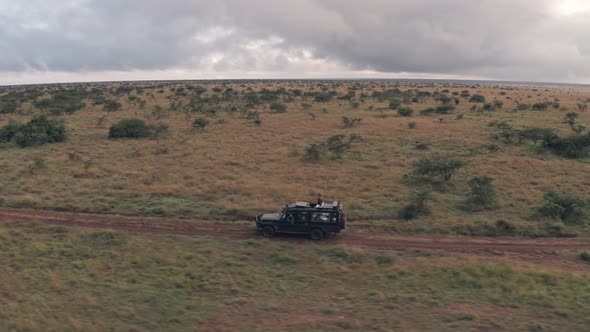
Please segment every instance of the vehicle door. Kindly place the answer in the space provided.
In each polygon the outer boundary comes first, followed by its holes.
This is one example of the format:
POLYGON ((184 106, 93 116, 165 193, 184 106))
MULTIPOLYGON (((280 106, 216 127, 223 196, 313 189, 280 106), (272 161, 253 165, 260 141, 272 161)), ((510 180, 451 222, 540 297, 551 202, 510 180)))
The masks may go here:
POLYGON ((296 224, 296 220, 297 222, 299 216, 299 212, 293 209, 285 211, 285 212, 277 222, 276 224, 278 227, 278 231, 281 232, 295 232, 297 227, 296 224))
POLYGON ((309 211, 299 211, 298 216, 295 223, 295 231, 297 232, 304 233, 309 232, 311 228, 310 225, 310 221, 312 213, 309 211))

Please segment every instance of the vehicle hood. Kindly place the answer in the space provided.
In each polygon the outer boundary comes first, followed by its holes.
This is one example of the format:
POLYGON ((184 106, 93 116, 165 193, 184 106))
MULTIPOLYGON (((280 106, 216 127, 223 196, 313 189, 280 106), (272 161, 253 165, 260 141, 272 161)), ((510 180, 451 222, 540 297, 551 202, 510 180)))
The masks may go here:
POLYGON ((270 213, 266 214, 262 214, 260 217, 260 220, 264 220, 275 221, 280 219, 281 213, 270 213))

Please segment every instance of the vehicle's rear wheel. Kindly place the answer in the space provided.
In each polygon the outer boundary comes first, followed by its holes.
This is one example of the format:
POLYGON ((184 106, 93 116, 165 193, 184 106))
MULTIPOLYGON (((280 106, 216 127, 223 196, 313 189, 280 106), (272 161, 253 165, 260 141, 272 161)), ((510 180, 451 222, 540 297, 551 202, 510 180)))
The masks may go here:
POLYGON ((315 241, 318 241, 323 239, 324 238, 324 234, 322 230, 317 228, 312 230, 311 230, 310 234, 310 238, 315 241))
POLYGON ((271 238, 275 235, 275 231, 273 227, 271 226, 266 226, 262 229, 262 233, 264 237, 271 238))

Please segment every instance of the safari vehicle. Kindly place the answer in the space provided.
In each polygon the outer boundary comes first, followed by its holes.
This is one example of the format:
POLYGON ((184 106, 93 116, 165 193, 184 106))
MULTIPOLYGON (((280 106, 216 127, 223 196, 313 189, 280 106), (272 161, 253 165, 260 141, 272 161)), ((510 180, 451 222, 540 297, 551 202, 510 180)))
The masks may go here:
POLYGON ((307 202, 298 202, 287 204, 281 213, 261 214, 256 217, 256 223, 257 229, 261 230, 263 235, 268 238, 272 237, 277 233, 299 233, 308 234, 312 240, 321 240, 330 233, 338 233, 345 228, 345 215, 342 210, 342 205, 339 200, 332 203, 327 203, 320 207, 307 202))

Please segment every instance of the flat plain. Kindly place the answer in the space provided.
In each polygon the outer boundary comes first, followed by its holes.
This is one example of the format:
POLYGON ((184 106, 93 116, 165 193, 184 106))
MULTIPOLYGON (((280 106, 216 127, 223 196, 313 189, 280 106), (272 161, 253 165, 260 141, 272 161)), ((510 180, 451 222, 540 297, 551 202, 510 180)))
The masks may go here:
POLYGON ((2 87, 0 93, 0 187, 0 330, 150 331, 155 330, 241 331, 440 330, 585 330, 590 324, 590 249, 498 250, 502 246, 458 250, 366 247, 354 244, 354 238, 405 239, 422 235, 421 241, 444 241, 443 236, 468 236, 488 244, 499 238, 528 244, 545 237, 580 238, 555 241, 586 241, 590 233, 588 210, 590 187, 588 141, 590 90, 588 86, 370 81, 189 81, 105 83, 2 87), (347 230, 324 243, 313 243, 302 237, 266 239, 222 233, 224 229, 254 233, 253 215, 280 210, 287 201, 313 200, 320 191, 327 200, 342 200, 349 219, 347 230), (37 144, 48 137, 25 131, 30 120, 62 125, 68 137, 59 143, 37 144), (146 138, 113 138, 113 127, 125 119, 142 120, 146 138), (124 220, 124 214, 160 230, 139 232, 124 228, 101 229, 100 220, 124 220), (210 229, 204 236, 161 231, 162 226, 173 228, 175 223, 210 229), (83 216, 64 212, 94 213, 92 230, 82 224, 83 216), (21 133, 7 135, 9 126, 21 133))

